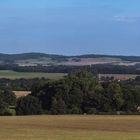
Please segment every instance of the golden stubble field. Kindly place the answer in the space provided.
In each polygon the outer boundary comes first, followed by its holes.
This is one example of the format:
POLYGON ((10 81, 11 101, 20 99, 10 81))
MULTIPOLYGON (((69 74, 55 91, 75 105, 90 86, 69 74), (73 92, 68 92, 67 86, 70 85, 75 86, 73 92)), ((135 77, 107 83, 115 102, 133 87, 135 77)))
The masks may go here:
POLYGON ((85 116, 69 116, 65 115, 67 116, 36 116, 14 117, 0 117, 0 140, 140 140, 140 116, 85 116))

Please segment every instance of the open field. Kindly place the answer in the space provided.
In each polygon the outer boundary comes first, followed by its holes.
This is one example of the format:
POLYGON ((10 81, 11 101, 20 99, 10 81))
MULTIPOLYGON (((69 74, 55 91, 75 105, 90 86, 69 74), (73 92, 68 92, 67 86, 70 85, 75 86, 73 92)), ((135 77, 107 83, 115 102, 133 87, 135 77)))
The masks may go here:
POLYGON ((35 66, 40 65, 47 66, 54 65, 58 65, 75 66, 83 66, 88 65, 105 64, 111 64, 120 65, 129 66, 133 66, 137 64, 139 64, 139 62, 137 62, 125 61, 120 58, 103 57, 93 58, 81 58, 75 57, 67 58, 65 61, 65 59, 61 61, 60 61, 56 59, 54 60, 50 58, 45 58, 46 57, 42 58, 32 59, 23 60, 19 60, 15 61, 15 65, 16 64, 20 66, 35 66))
POLYGON ((0 78, 16 79, 25 78, 25 79, 36 78, 42 78, 42 77, 50 79, 58 79, 62 78, 65 74, 61 73, 45 73, 31 72, 18 72, 7 70, 0 70, 0 78))
POLYGON ((32 91, 13 91, 15 94, 17 98, 24 97, 32 93, 30 92, 32 91))
POLYGON ((82 116, 38 116, 16 117, 0 117, 0 139, 3 140, 140 140, 140 116, 88 116, 84 115, 82 116))

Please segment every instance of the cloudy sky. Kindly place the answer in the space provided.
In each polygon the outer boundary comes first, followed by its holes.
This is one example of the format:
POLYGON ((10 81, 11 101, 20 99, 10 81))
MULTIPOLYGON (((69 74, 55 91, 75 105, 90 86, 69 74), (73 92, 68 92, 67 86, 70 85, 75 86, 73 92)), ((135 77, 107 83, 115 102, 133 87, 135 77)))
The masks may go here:
POLYGON ((140 0, 0 0, 0 53, 10 53, 33 52, 40 52, 58 54, 72 55, 79 54, 104 54, 127 55, 140 55, 140 0))

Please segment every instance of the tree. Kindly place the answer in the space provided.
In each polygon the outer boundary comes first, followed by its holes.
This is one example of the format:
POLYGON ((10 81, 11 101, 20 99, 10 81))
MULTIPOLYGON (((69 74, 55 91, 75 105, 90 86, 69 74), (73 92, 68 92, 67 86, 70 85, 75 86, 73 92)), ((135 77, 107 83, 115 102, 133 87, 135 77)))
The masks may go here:
POLYGON ((16 97, 14 93, 12 91, 8 90, 3 90, 5 91, 1 92, 3 101, 6 103, 10 106, 15 106, 16 104, 16 97))
POLYGON ((124 104, 122 109, 124 110, 122 111, 131 112, 135 112, 136 111, 138 106, 135 104, 137 104, 135 100, 135 92, 134 94, 135 90, 134 87, 130 86, 126 85, 128 86, 124 86, 123 89, 122 87, 123 91, 124 104))
MULTIPOLYGON (((10 106, 15 106, 16 104, 16 97, 14 93, 9 90, 1 90, 0 93, 0 115, 7 115, 6 112, 8 112, 8 110, 10 110, 10 106)), ((9 115, 13 115, 13 114, 9 111, 9 115)))
POLYGON ((83 109, 84 113, 90 114, 94 113, 93 114, 97 112, 104 111, 105 111, 104 107, 105 101, 106 103, 105 96, 105 95, 103 87, 99 84, 95 87, 94 91, 90 91, 86 94, 88 95, 84 97, 83 103, 82 107, 83 105, 83 109))
POLYGON ((38 98, 31 96, 25 96, 27 97, 22 97, 17 100, 17 104, 16 109, 17 115, 34 115, 41 114, 42 110, 41 105, 41 103, 38 98))
POLYGON ((115 82, 111 82, 113 83, 109 84, 106 95, 107 98, 109 103, 110 103, 110 107, 112 107, 112 111, 119 111, 121 108, 124 102, 123 97, 123 93, 119 84, 115 82))
POLYGON ((53 98, 51 110, 51 114, 56 114, 54 115, 61 114, 65 114, 66 112, 66 106, 64 101, 60 98, 53 98))
POLYGON ((85 92, 85 95, 87 91, 91 91, 95 89, 95 87, 98 83, 98 81, 96 77, 91 73, 86 71, 81 70, 75 71, 69 74, 67 78, 71 81, 73 87, 74 85, 77 89, 78 88, 83 91, 84 94, 85 92))
POLYGON ((0 115, 4 115, 5 110, 8 108, 8 104, 6 103, 0 98, 0 115))

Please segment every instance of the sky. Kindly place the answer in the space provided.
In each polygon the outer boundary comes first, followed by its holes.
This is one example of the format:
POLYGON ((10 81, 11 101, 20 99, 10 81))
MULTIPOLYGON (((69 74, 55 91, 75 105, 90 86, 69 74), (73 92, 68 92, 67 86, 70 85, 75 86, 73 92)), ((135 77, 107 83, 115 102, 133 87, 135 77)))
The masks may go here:
POLYGON ((140 0, 0 0, 0 53, 12 53, 35 52, 39 52, 53 54, 73 55, 88 54, 100 54, 123 55, 140 55, 140 0))

